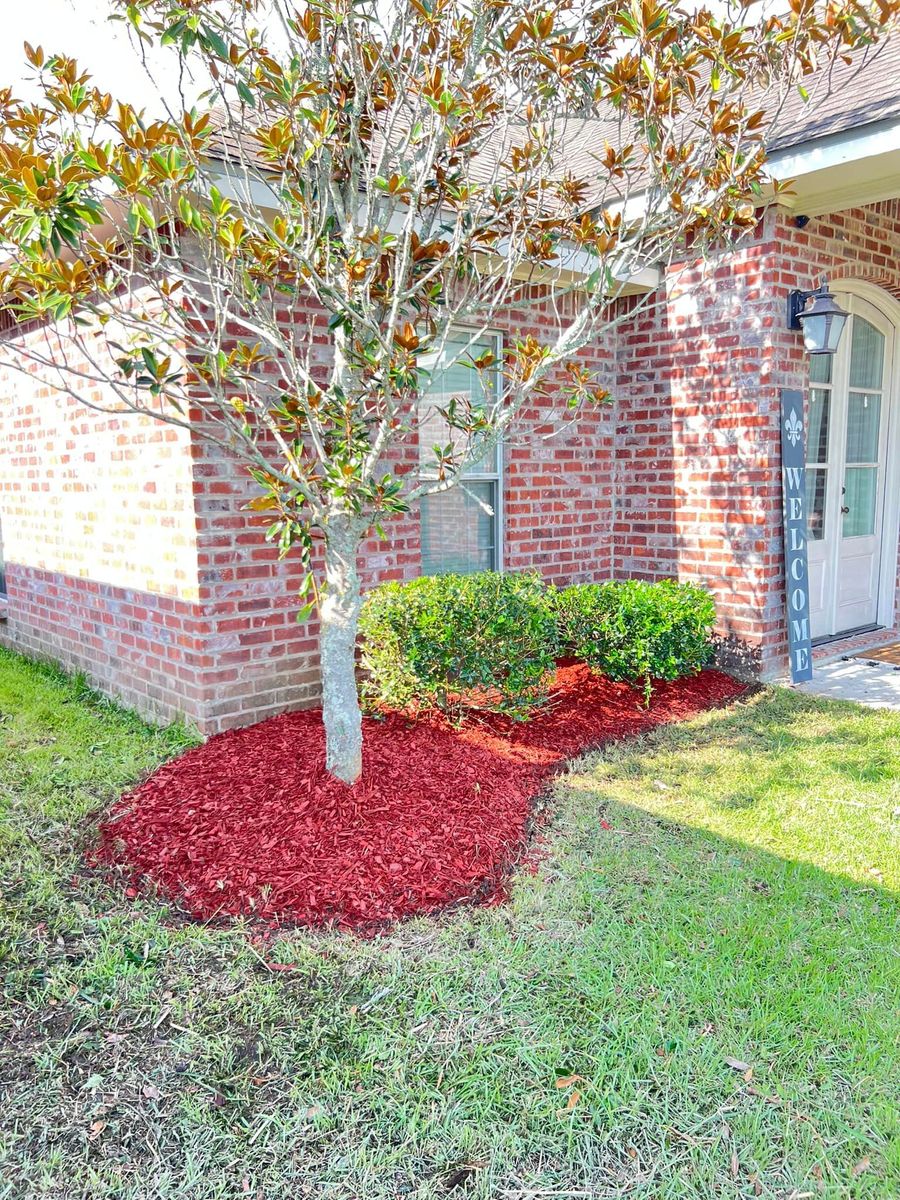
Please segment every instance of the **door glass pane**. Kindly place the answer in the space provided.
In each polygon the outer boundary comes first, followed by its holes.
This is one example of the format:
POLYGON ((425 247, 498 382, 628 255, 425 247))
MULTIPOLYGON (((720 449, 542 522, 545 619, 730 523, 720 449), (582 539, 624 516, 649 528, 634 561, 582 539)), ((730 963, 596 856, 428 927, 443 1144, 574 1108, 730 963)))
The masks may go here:
POLYGON ((810 383, 815 384, 831 384, 832 378, 833 354, 816 354, 809 357, 810 370, 810 383))
MULTIPOLYGON (((808 413, 807 462, 814 464, 826 463, 828 458, 828 446, 831 393, 830 389, 815 387, 811 389, 808 413)), ((821 355, 816 357, 831 357, 821 355)))
POLYGON ((827 470, 823 468, 812 468, 807 471, 806 484, 807 537, 812 541, 824 539, 825 505, 827 470))
POLYGON ((845 474, 845 490, 843 502, 848 511, 843 514, 842 535, 846 538, 872 535, 875 530, 876 497, 878 467, 848 467, 845 474))
POLYGON ((846 463, 874 463, 878 461, 881 398, 879 394, 850 391, 848 401, 847 440, 846 463))
MULTIPOLYGON (((483 404, 486 399, 482 373, 464 364, 489 350, 497 350, 492 341, 482 341, 470 346, 468 340, 464 336, 447 341, 440 364, 431 368, 432 374, 421 394, 419 409, 419 454, 420 468, 424 474, 435 475, 436 465, 433 447, 451 445, 458 450, 465 446, 466 436, 462 431, 451 428, 437 407, 446 408, 451 399, 469 400, 476 405, 483 404)), ((469 467, 467 474, 492 474, 497 472, 497 452, 496 448, 479 462, 469 467)))
POLYGON ((853 316, 851 320, 850 387, 864 389, 880 389, 882 385, 884 350, 884 336, 871 324, 859 316, 853 316))
POLYGON ((421 505, 421 561, 423 574, 456 573, 466 574, 478 571, 497 569, 496 540, 497 527, 496 506, 496 483, 489 481, 469 481, 463 486, 457 486, 447 491, 423 498, 421 505), (472 496, 491 507, 492 513, 485 512, 472 496))

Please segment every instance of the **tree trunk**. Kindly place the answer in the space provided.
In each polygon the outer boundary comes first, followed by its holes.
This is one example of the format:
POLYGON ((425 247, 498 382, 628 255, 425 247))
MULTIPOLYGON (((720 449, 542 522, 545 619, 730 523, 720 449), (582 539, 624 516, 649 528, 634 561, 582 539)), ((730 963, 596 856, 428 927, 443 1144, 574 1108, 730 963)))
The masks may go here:
POLYGON ((326 767, 335 777, 348 784, 353 784, 359 777, 362 767, 362 720, 355 675, 355 657, 358 620, 361 603, 357 562, 360 534, 349 518, 340 515, 325 528, 325 590, 321 605, 320 657, 323 698, 323 716, 326 738, 326 767))

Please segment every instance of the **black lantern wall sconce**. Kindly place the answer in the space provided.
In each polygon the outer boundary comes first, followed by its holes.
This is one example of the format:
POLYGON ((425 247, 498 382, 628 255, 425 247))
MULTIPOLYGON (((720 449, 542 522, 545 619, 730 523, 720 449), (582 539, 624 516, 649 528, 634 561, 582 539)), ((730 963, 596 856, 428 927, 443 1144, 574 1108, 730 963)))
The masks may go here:
POLYGON ((795 290, 788 293, 788 328, 802 331, 806 350, 810 354, 824 354, 833 355, 837 350, 849 314, 838 305, 829 289, 827 280, 823 279, 819 288, 808 291, 795 290))

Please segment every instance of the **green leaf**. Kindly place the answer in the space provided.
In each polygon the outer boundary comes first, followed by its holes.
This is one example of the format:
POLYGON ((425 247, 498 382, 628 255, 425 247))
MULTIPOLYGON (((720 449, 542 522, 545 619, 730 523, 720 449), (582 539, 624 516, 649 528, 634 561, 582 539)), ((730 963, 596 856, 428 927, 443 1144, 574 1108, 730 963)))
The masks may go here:
POLYGON ((147 226, 151 230, 154 226, 154 220, 151 211, 145 203, 139 200, 133 200, 127 220, 128 229, 135 237, 140 231, 142 224, 147 226))
POLYGON ((227 45, 217 31, 208 26, 201 28, 199 32, 202 40, 211 48, 220 59, 227 61, 229 58, 229 53, 227 45))
POLYGON ((167 46, 176 43, 181 37, 186 27, 186 21, 182 19, 175 22, 164 31, 159 42, 163 46, 167 46))

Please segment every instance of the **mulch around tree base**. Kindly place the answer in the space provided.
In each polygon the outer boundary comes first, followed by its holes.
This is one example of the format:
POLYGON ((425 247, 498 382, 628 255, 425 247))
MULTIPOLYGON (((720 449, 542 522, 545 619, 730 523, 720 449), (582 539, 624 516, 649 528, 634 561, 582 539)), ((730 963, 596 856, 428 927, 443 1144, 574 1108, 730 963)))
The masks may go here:
POLYGON ((528 839, 532 802, 553 770, 582 751, 727 702, 747 689, 728 675, 713 671, 657 687, 648 709, 634 689, 593 676, 582 664, 560 665, 549 705, 526 724, 493 715, 467 722, 458 730, 434 715, 412 721, 399 715, 365 720, 364 773, 354 788, 344 786, 326 773, 321 713, 319 709, 290 713, 216 736, 164 766, 116 804, 101 826, 96 861, 119 866, 133 888, 148 887, 200 920, 247 914, 273 922, 369 928, 417 913, 431 912, 463 900, 495 900, 528 839))

